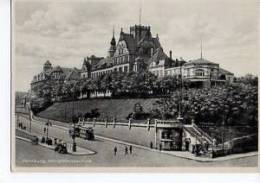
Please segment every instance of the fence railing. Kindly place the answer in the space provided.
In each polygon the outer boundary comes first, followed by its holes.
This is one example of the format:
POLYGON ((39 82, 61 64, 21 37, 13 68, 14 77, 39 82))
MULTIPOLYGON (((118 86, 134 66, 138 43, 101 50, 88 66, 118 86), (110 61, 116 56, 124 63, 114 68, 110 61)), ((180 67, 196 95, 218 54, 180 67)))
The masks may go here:
POLYGON ((210 142, 212 143, 213 142, 213 138, 210 136, 195 124, 193 124, 193 127, 203 135, 204 137, 205 138, 210 142))

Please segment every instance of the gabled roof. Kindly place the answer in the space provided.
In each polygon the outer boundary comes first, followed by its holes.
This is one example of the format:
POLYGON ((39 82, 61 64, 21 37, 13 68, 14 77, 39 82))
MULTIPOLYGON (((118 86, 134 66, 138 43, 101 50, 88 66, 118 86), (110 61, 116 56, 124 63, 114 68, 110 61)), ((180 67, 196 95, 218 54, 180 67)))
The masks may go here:
POLYGON ((164 65, 169 63, 166 63, 169 61, 169 57, 165 54, 162 48, 160 47, 161 48, 157 48, 153 56, 149 59, 148 63, 149 65, 154 62, 155 64, 159 66, 159 63, 161 67, 162 62, 159 61, 164 60, 164 65))
POLYGON ((130 53, 135 53, 136 47, 135 41, 132 35, 131 34, 127 34, 127 33, 122 32, 120 33, 120 37, 119 41, 124 40, 126 43, 128 49, 130 53))
POLYGON ((80 72, 78 70, 74 68, 74 69, 69 72, 65 77, 65 80, 78 80, 80 77, 80 72))

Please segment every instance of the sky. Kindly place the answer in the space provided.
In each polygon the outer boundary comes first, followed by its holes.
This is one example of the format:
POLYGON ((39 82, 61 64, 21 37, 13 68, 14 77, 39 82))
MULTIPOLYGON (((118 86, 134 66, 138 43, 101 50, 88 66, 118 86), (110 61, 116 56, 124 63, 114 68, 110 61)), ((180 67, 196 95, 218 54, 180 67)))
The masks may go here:
POLYGON ((220 64, 221 67, 232 72, 237 76, 241 76, 248 73, 257 74, 259 69, 258 24, 258 9, 260 4, 260 0, 163 0, 80 0, 68 1, 54 0, 50 1, 44 0, 36 0, 32 1, 20 0, 15 0, 13 4, 13 64, 15 83, 15 87, 17 91, 26 91, 30 89, 30 83, 34 75, 42 71, 43 64, 48 60, 54 65, 59 65, 63 67, 74 67, 81 68, 84 57, 93 55, 106 57, 112 35, 113 25, 115 28, 115 37, 117 41, 122 27, 124 32, 128 32, 131 25, 139 24, 139 11, 142 6, 141 20, 141 24, 151 26, 151 31, 154 38, 158 32, 161 44, 164 50, 167 55, 171 49, 174 58, 178 58, 182 57, 186 60, 192 60, 200 57, 200 45, 202 39, 202 45, 203 57, 209 60, 220 64))

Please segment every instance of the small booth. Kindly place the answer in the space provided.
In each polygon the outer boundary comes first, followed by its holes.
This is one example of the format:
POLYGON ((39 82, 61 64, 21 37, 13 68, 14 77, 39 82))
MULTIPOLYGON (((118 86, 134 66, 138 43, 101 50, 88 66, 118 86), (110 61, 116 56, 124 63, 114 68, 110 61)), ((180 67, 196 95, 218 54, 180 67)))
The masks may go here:
POLYGON ((172 121, 166 120, 156 120, 155 123, 155 143, 157 148, 161 150, 169 150, 169 151, 173 150, 178 151, 182 150, 182 137, 183 127, 182 123, 177 120, 176 121, 170 120, 172 121))

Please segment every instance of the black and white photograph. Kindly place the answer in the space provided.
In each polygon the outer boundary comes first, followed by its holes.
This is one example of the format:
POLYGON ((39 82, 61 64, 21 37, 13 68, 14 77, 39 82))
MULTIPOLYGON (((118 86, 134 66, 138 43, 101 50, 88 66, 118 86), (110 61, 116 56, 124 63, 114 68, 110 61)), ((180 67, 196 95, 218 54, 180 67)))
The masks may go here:
POLYGON ((218 172, 222 169, 229 171, 259 171, 258 138, 258 88, 259 56, 259 0, 253 0, 159 0, 55 0, 49 1, 13 0, 11 4, 12 41, 11 54, 12 83, 11 128, 11 167, 13 171, 39 171, 48 169, 56 171, 65 169, 96 171, 100 170, 104 172, 113 171, 155 171, 183 172, 192 170, 196 172, 218 172))

